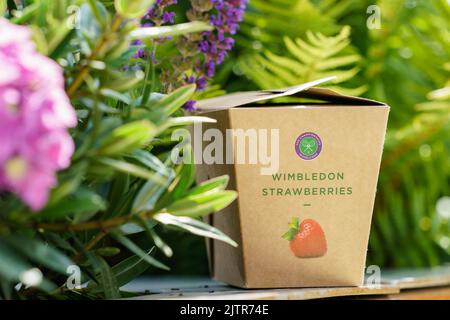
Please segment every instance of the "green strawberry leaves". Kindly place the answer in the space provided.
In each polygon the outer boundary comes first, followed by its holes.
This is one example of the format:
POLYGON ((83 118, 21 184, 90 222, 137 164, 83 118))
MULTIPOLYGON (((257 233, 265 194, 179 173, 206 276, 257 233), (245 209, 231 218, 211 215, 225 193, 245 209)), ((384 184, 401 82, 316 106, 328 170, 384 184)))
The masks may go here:
POLYGON ((294 216, 288 226, 289 227, 288 231, 284 234, 283 234, 282 238, 289 241, 293 240, 296 235, 297 235, 299 227, 299 218, 294 216))

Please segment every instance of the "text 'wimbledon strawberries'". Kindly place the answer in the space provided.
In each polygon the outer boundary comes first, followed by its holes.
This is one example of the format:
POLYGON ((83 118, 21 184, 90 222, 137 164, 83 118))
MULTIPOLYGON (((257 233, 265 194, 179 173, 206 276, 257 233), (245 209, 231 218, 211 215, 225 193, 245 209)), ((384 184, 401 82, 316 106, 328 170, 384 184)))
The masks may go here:
POLYGON ((294 217, 289 225, 289 230, 282 237, 290 242, 290 249, 296 257, 303 258, 311 258, 324 256, 327 251, 327 244, 324 232, 322 228, 318 222, 312 219, 305 219, 299 225, 299 218, 294 217))

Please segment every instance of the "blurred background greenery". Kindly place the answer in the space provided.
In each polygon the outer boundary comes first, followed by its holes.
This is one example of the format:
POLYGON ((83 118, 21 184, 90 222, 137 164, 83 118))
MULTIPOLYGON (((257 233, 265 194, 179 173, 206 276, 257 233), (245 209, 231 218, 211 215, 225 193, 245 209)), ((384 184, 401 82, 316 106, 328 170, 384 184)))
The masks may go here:
MULTIPOLYGON (((358 95, 386 102, 391 108, 388 132, 382 164, 369 248, 367 265, 376 264, 385 267, 421 267, 441 264, 449 260, 450 246, 450 98, 450 3, 446 0, 251 0, 244 21, 237 36, 237 46, 220 69, 213 88, 218 90, 219 84, 226 92, 281 87, 336 74, 338 79, 329 86, 343 93, 358 95)), ((166 262, 175 274, 207 274, 204 240, 185 234, 167 234, 174 249, 174 257, 166 262)))

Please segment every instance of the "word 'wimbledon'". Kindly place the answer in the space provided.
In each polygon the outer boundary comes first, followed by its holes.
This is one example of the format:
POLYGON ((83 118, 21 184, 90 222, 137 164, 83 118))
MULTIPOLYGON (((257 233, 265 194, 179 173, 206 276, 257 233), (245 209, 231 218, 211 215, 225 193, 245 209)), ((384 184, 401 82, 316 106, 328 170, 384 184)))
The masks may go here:
POLYGON ((271 175, 277 173, 279 169, 279 129, 225 129, 225 138, 221 130, 214 128, 210 128, 203 131, 202 123, 195 123, 193 126, 193 139, 190 131, 182 128, 174 130, 171 137, 172 141, 180 141, 171 152, 171 160, 177 164, 182 163, 189 164, 193 162, 196 164, 256 164, 261 165, 260 171, 261 175, 271 175), (190 145, 191 141, 193 146, 194 162, 191 158, 190 145))
POLYGON ((326 180, 330 181, 339 180, 344 180, 344 172, 315 172, 313 173, 277 173, 272 175, 273 181, 322 181, 326 180))

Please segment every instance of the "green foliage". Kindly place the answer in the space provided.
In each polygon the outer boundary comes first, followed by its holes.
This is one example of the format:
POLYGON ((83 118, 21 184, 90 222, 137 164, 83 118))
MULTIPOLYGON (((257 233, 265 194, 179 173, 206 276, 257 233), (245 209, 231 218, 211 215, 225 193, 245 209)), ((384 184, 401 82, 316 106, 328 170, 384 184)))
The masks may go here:
POLYGON ((449 66, 450 48, 449 44, 450 8, 447 0, 430 1, 384 0, 370 1, 332 0, 252 0, 239 35, 233 57, 221 71, 219 77, 229 91, 259 88, 265 89, 285 86, 319 78, 325 75, 336 75, 342 79, 338 86, 331 84, 337 91, 349 94, 360 95, 385 102, 391 106, 390 116, 378 188, 369 249, 368 264, 374 263, 383 266, 432 266, 449 260, 450 244, 450 224, 447 217, 437 213, 436 202, 449 194, 450 178, 450 133, 449 66), (375 5, 380 9, 381 29, 368 29, 367 20, 371 15, 365 12, 370 5, 375 5))
POLYGON ((353 78, 358 72, 360 68, 355 66, 349 69, 343 67, 351 66, 360 62, 361 58, 358 54, 342 54, 343 50, 347 48, 350 43, 349 37, 350 33, 350 27, 344 27, 339 34, 335 36, 327 37, 320 33, 306 32, 307 42, 301 38, 293 40, 288 37, 284 37, 284 43, 291 56, 278 55, 268 50, 262 54, 254 53, 244 57, 239 60, 239 64, 241 71, 262 89, 270 89, 290 86, 332 76, 336 77, 328 87, 347 94, 359 95, 366 90, 366 86, 361 86, 357 88, 344 88, 337 85, 353 78))
POLYGON ((150 6, 156 1, 154 0, 143 0, 139 1, 125 0, 118 0, 114 2, 117 13, 124 17, 129 18, 139 18, 143 16, 147 11, 150 6))
POLYGON ((53 189, 47 207, 34 214, 12 194, 2 194, 0 198, 0 298, 53 298, 64 299, 76 297, 99 298, 118 298, 123 296, 122 286, 151 267, 168 270, 167 266, 156 258, 157 250, 169 257, 174 253, 158 233, 165 228, 173 227, 198 235, 223 241, 231 245, 237 244, 226 235, 201 221, 200 217, 219 211, 236 198, 236 192, 224 190, 229 182, 227 177, 218 178, 194 187, 194 168, 192 164, 172 163, 172 148, 179 142, 170 140, 173 130, 194 122, 213 121, 207 117, 184 116, 180 109, 195 93, 195 85, 184 86, 166 96, 153 92, 155 80, 151 68, 137 69, 130 66, 134 48, 130 48, 130 42, 137 37, 144 39, 148 47, 153 45, 153 39, 209 30, 211 27, 203 23, 188 23, 166 27, 141 28, 134 18, 140 16, 154 0, 116 0, 113 6, 111 1, 35 0, 25 2, 27 6, 8 9, 9 18, 16 23, 28 25, 32 30, 39 50, 57 61, 64 69, 68 96, 76 110, 79 123, 70 133, 77 144, 71 167, 59 174, 57 187, 53 189), (73 264, 81 269, 81 287, 69 287, 66 282, 73 264), (76 10, 72 13, 66 9, 80 4, 78 20, 76 10))
POLYGON ((387 101, 391 106, 390 122, 380 180, 376 209, 375 223, 371 239, 371 261, 379 264, 399 266, 426 266, 435 265, 447 260, 449 227, 449 221, 438 214, 436 210, 436 203, 440 198, 449 194, 450 169, 448 165, 450 154, 450 100, 439 94, 448 90, 449 70, 444 69, 450 55, 448 42, 450 7, 446 1, 420 1, 416 6, 406 10, 402 6, 403 2, 398 3, 385 1, 379 1, 380 8, 388 18, 385 24, 389 24, 388 32, 374 32, 370 35, 373 44, 368 51, 367 77, 373 79, 368 95, 373 98, 387 101), (443 85, 448 87, 437 91, 443 85), (388 248, 397 248, 395 252, 388 248))

